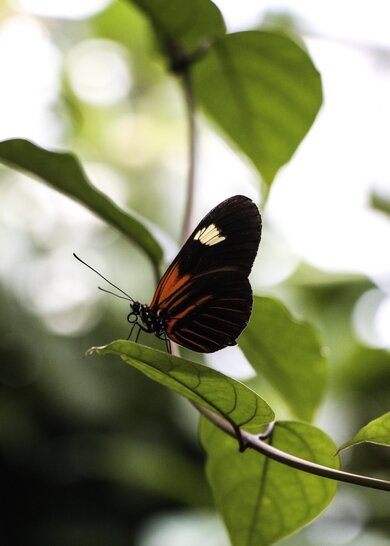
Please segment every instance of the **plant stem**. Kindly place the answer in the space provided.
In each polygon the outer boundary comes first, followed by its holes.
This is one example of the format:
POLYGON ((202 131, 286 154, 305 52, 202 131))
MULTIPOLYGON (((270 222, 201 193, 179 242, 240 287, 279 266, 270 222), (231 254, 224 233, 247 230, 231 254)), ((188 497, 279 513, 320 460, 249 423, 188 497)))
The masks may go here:
POLYGON ((192 219, 193 205, 195 189, 195 167, 196 145, 195 105, 193 88, 191 79, 190 66, 183 69, 182 78, 186 106, 188 138, 188 148, 189 152, 188 163, 187 188, 186 200, 183 225, 181 239, 183 244, 188 237, 190 233, 192 219))
MULTIPOLYGON (((390 482, 385 480, 354 474, 324 466, 318 464, 292 455, 282 451, 274 447, 261 439, 261 436, 252 434, 240 429, 241 442, 244 442, 246 448, 251 448, 268 457, 281 463, 305 472, 331 479, 380 490, 390 491, 390 482)), ((201 413, 215 425, 229 435, 237 439, 236 432, 230 423, 221 416, 217 415, 203 407, 196 405, 197 410, 201 413)))

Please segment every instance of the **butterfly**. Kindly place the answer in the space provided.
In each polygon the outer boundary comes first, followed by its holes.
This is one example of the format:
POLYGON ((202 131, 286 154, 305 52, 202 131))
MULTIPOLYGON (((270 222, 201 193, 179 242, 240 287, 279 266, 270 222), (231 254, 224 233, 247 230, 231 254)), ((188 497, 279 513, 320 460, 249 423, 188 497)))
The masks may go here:
POLYGON ((101 277, 123 293, 130 302, 130 312, 126 319, 133 325, 129 335, 130 339, 134 328, 138 327, 136 342, 141 331, 154 334, 158 338, 164 340, 170 352, 170 341, 197 352, 211 353, 228 346, 236 345, 236 340, 247 324, 251 313, 253 300, 252 292, 248 277, 258 250, 261 236, 261 217, 257 207, 248 197, 236 195, 220 203, 205 216, 194 230, 160 280, 150 304, 146 305, 134 300, 74 254, 77 259, 98 273, 101 277))

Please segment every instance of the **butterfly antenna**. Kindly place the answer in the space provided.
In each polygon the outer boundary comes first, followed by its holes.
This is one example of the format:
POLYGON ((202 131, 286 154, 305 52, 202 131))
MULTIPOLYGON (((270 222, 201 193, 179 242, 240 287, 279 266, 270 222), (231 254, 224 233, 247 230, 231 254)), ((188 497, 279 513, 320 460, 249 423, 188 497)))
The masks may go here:
POLYGON ((120 296, 122 295, 116 294, 116 293, 106 289, 99 286, 97 288, 101 291, 109 294, 121 299, 123 299, 127 301, 129 300, 129 297, 125 296, 120 296))
MULTIPOLYGON (((126 296, 127 297, 122 299, 127 299, 131 301, 132 302, 134 302, 133 298, 132 298, 125 292, 106 278, 100 273, 95 269, 80 258, 74 253, 73 254, 73 255, 77 260, 90 269, 94 272, 104 280, 110 285, 120 292, 126 296)), ((110 293, 114 295, 117 295, 113 293, 108 291, 109 290, 104 290, 99 287, 102 290, 110 293)), ((117 296, 120 297, 122 296, 117 296)))

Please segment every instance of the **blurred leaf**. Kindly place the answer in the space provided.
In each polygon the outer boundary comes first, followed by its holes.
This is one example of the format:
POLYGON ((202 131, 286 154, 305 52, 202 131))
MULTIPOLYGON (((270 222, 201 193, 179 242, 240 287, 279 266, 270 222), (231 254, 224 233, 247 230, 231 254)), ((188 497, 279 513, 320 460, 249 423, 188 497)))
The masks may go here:
POLYGON ((375 191, 371 193, 370 199, 370 203, 371 207, 375 209, 388 215, 390 215, 390 198, 388 197, 383 196, 379 193, 375 191))
MULTIPOLYGON (((295 532, 316 517, 331 501, 336 491, 337 482, 297 470, 272 460, 249 448, 243 453, 239 453, 234 439, 219 430, 204 418, 201 419, 201 440, 207 454, 206 472, 212 488, 217 507, 221 513, 230 535, 233 546, 264 546, 272 544, 295 532)), ((276 423, 270 441, 273 446, 288 453, 331 468, 338 468, 338 459, 335 455, 336 449, 332 441, 320 430, 305 423, 282 421, 276 423)))
POLYGON ((189 505, 200 507, 210 506, 212 504, 210 492, 204 474, 200 465, 194 464, 194 460, 184 455, 173 445, 163 445, 160 437, 146 442, 134 437, 122 437, 111 434, 88 442, 88 449, 83 453, 82 464, 83 472, 90 478, 96 478, 115 481, 122 487, 137 487, 141 491, 148 491, 160 497, 189 505))
POLYGON ((193 53, 200 47, 225 33, 225 25, 218 7, 209 0, 188 0, 184 2, 180 0, 132 0, 150 19, 157 34, 162 41, 165 50, 171 55, 176 53, 187 54, 193 53))
MULTIPOLYGON (((122 2, 111 2, 104 11, 99 12, 93 17, 89 21, 95 35, 97 35, 101 38, 117 41, 129 48, 137 54, 142 56, 145 50, 149 48, 150 41, 150 37, 148 33, 148 22, 144 16, 136 6, 131 5, 131 2, 122 2)), ((138 58, 131 60, 138 62, 138 58)))
POLYGON ((255 370, 264 375, 272 385, 283 397, 294 413, 301 419, 310 420, 322 397, 326 384, 326 360, 322 353, 322 346, 317 334, 313 327, 306 323, 296 321, 282 303, 272 298, 255 297, 253 311, 249 324, 239 339, 239 345, 255 370))
MULTIPOLYGON (((336 385, 340 392, 344 393, 346 388, 352 391, 359 391, 360 394, 368 395, 368 399, 375 397, 373 401, 374 408, 379 398, 383 399, 385 403, 389 401, 390 391, 390 352, 384 349, 380 349, 366 346, 361 344, 356 344, 356 340, 352 340, 351 343, 355 342, 342 361, 341 358, 337 363, 342 362, 335 370, 337 382, 336 385)), ((347 343, 346 334, 343 338, 339 338, 341 342, 347 343)), ((338 310, 338 318, 343 311, 338 310)), ((378 412, 376 411, 372 416, 376 415, 378 412)), ((331 346, 334 347, 334 341, 331 346)))
POLYGON ((363 442, 367 442, 381 445, 390 446, 390 411, 380 417, 372 421, 362 428, 360 430, 352 439, 344 443, 339 449, 340 450, 356 445, 363 442))
POLYGON ((31 175, 36 176, 48 184, 53 188, 76 200, 81 203, 98 216, 106 221, 123 233, 131 240, 140 246, 155 264, 162 259, 162 250, 158 243, 140 221, 124 212, 119 208, 107 197, 91 185, 76 157, 69 153, 48 151, 26 140, 20 139, 11 139, 0 143, 0 162, 31 175))
POLYGON ((194 65, 194 77, 196 96, 207 113, 223 130, 234 143, 249 157, 261 174, 266 184, 270 186, 276 173, 291 157, 311 126, 322 103, 322 93, 320 76, 307 53, 290 38, 275 33, 260 31, 247 31, 227 35, 215 42, 203 59, 194 65))
POLYGON ((221 373, 197 363, 187 360, 128 341, 119 340, 102 347, 94 347, 89 350, 88 354, 95 352, 100 355, 113 354, 119 356, 128 364, 134 367, 152 379, 173 390, 204 407, 225 417, 230 423, 242 426, 246 431, 259 432, 264 424, 271 422, 275 418, 271 408, 253 391, 241 383, 221 373))

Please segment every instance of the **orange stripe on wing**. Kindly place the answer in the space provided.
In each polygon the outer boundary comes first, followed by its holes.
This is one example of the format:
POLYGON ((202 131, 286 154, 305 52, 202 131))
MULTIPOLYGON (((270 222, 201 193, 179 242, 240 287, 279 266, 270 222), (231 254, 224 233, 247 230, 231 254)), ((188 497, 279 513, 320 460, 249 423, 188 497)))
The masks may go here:
POLYGON ((206 328, 215 332, 223 335, 226 336, 226 332, 215 328, 195 320, 194 319, 193 323, 203 328, 206 328))
MULTIPOLYGON (((207 295, 201 298, 200 298, 194 302, 193 302, 180 312, 181 313, 176 314, 172 317, 167 317, 166 322, 168 326, 167 332, 170 333, 171 329, 175 323, 179 320, 184 318, 188 313, 212 297, 211 295, 207 295)), ((190 297, 189 300, 190 302, 190 297)))
POLYGON ((175 264, 172 268, 168 269, 160 281, 158 285, 149 308, 159 309, 160 303, 168 298, 175 292, 188 282, 190 278, 189 274, 184 275, 180 276, 179 271, 178 264, 175 264))
POLYGON ((183 333, 173 333, 173 334, 169 336, 172 341, 181 345, 189 347, 197 347, 202 351, 206 351, 207 347, 206 346, 196 342, 193 340, 181 334, 183 333))
POLYGON ((219 342, 218 342, 213 339, 206 336, 200 334, 187 328, 182 328, 180 331, 180 333, 185 332, 192 335, 192 336, 196 336, 198 338, 203 339, 215 345, 219 345, 219 342))

